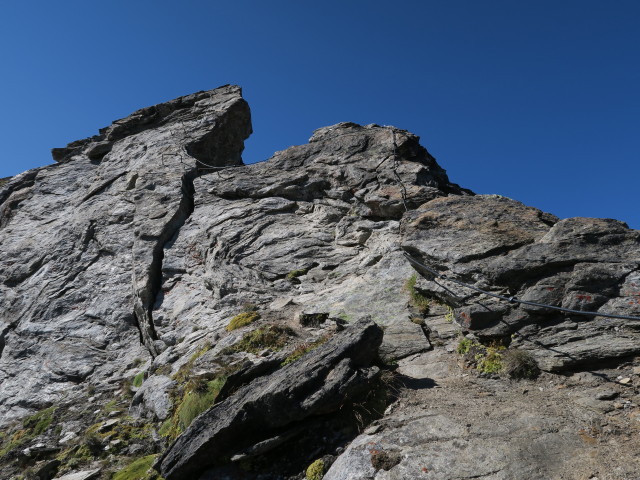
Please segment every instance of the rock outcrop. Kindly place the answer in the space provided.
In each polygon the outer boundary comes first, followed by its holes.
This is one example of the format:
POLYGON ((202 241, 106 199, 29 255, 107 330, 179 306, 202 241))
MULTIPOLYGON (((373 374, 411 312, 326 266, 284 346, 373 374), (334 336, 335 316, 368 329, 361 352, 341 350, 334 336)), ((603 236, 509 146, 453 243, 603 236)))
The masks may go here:
MULTIPOLYGON (((504 198, 475 196, 440 199, 425 204, 406 215, 406 231, 403 248, 442 270, 486 290, 527 301, 580 311, 637 316, 640 294, 640 233, 615 220, 574 218, 559 221, 551 216, 504 198)), ((543 370, 560 371, 640 354, 637 332, 640 328, 640 320, 618 319, 572 315, 542 307, 509 303, 484 296, 463 287, 443 281, 448 290, 432 282, 424 286, 433 295, 453 295, 458 298, 457 320, 460 325, 485 341, 504 340, 532 352, 543 370)))
POLYGON ((478 195, 453 183, 414 134, 392 127, 343 123, 317 130, 306 145, 292 147, 259 164, 243 165, 240 152, 251 131, 250 111, 238 87, 227 86, 140 110, 100 131, 99 135, 52 151, 56 163, 0 182, 0 421, 0 478, 51 477, 87 473, 106 480, 114 471, 145 471, 155 465, 167 480, 190 478, 300 479, 310 462, 329 479, 474 478, 632 478, 637 470, 640 367, 640 233, 615 220, 576 218, 563 220, 499 195, 478 195), (495 294, 541 304, 626 317, 587 316, 495 299, 451 280, 495 294), (418 276, 405 253, 448 277, 418 276))
POLYGON ((304 420, 332 413, 343 407, 347 401, 365 397, 367 391, 371 390, 380 370, 373 365, 382 337, 382 330, 370 320, 356 322, 345 331, 298 361, 269 375, 261 377, 247 385, 197 418, 191 426, 169 447, 160 460, 159 469, 166 480, 192 478, 207 468, 224 462, 224 458, 231 458, 259 453, 264 454, 301 433, 304 428, 304 420))
POLYGON ((156 107, 141 110, 103 130, 100 135, 53 151, 58 164, 26 172, 3 185, 0 193, 2 230, 0 236, 2 282, 0 286, 0 320, 2 328, 0 407, 4 421, 59 400, 62 395, 81 388, 90 377, 107 383, 121 377, 135 359, 157 354, 166 346, 159 337, 151 314, 161 286, 163 251, 193 211, 193 181, 210 167, 240 166, 243 141, 251 132, 249 108, 236 87, 224 87, 215 91, 190 95, 156 107))

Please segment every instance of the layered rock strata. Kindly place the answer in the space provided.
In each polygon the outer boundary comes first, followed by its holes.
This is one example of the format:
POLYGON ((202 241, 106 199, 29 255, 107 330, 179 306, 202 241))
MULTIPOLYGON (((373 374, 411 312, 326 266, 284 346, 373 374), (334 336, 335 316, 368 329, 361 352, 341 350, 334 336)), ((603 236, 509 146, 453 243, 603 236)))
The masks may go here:
MULTIPOLYGON (((277 456, 298 442, 310 446, 301 462, 324 459, 327 478, 577 478, 598 473, 599 478, 623 478, 634 469, 609 465, 600 439, 614 423, 619 433, 637 430, 640 340, 639 320, 577 315, 496 300, 446 279, 421 278, 406 260, 405 253, 452 278, 493 293, 576 310, 640 317, 640 233, 615 220, 576 218, 563 220, 499 195, 476 195, 452 182, 414 134, 392 127, 343 123, 315 131, 308 144, 281 151, 265 162, 244 166, 240 156, 251 129, 249 109, 238 87, 226 86, 141 110, 88 138, 53 151, 57 164, 26 172, 0 184, 0 422, 8 433, 0 439, 0 476, 10 478, 28 470, 46 479, 79 471, 105 479, 133 459, 156 465, 168 478, 234 478, 297 478, 279 466, 277 456), (322 435, 332 419, 355 407, 364 392, 378 388, 378 368, 397 371, 388 384, 399 398, 373 426, 361 423, 362 437, 322 435), (544 373, 523 387, 499 374, 463 368, 479 360, 458 355, 459 343, 481 352, 487 348, 527 354, 544 373), (568 408, 552 408, 543 394, 522 401, 523 390, 543 392, 549 382, 567 387, 549 397, 568 408), (554 466, 545 465, 544 442, 574 453, 554 456, 554 466), (209 400, 191 416, 183 413, 197 395, 209 400), (581 456, 580 445, 591 438, 598 452, 581 456), (534 452, 519 435, 523 428, 532 430, 534 452), (594 371, 603 384, 580 377, 587 370, 594 371), (606 473, 586 458, 602 458, 606 473), (510 403, 508 415, 491 398, 510 403), (366 315, 385 332, 370 323, 355 321, 366 315), (573 463, 579 457, 585 467, 578 472, 573 463), (488 441, 495 451, 487 456, 483 449, 488 441), (504 428, 487 433, 499 421, 504 428)), ((608 432, 618 442, 620 459, 637 447, 637 437, 608 432)))

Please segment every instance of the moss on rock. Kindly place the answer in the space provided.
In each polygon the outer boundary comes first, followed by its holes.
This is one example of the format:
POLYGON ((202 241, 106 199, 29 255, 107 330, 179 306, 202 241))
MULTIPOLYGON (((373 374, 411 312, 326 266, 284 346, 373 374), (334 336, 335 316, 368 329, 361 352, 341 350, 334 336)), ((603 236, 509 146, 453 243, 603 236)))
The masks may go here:
POLYGON ((318 459, 309 465, 306 471, 306 480, 320 480, 323 478, 325 471, 325 465, 323 459, 318 459))
POLYGON ((282 349, 286 344, 289 338, 293 335, 293 331, 289 328, 276 325, 268 325, 252 331, 244 335, 240 341, 230 347, 225 348, 222 353, 227 354, 239 352, 247 352, 256 354, 265 348, 269 348, 276 351, 282 349))
POLYGON ((243 312, 233 317, 230 321, 226 328, 227 331, 232 331, 250 324, 260 319, 260 315, 254 311, 250 311, 248 312, 243 312))
POLYGON ((132 386, 137 388, 141 387, 144 381, 145 372, 141 372, 134 376, 132 383, 134 385, 132 386))
POLYGON ((156 455, 149 455, 144 457, 143 457, 136 460, 114 474, 111 480, 163 480, 156 471, 151 468, 156 458, 156 455))
POLYGON ((226 380, 226 376, 221 375, 210 381, 199 379, 190 380, 186 385, 182 396, 179 401, 175 402, 175 406, 172 416, 167 419, 162 425, 159 431, 160 435, 174 439, 181 433, 186 430, 196 417, 214 405, 216 399, 226 380))

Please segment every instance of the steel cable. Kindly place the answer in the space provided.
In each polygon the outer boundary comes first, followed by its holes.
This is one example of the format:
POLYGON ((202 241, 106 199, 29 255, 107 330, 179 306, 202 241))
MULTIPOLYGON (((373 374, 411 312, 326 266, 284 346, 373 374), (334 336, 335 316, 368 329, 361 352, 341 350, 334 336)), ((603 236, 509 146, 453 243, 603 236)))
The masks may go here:
POLYGON ((640 321, 640 317, 624 315, 620 315, 596 312, 583 311, 570 309, 551 305, 517 299, 514 295, 509 297, 493 293, 487 291, 445 275, 419 262, 404 251, 404 256, 419 273, 428 279, 437 278, 441 278, 486 295, 512 303, 522 304, 536 307, 540 307, 577 315, 591 316, 595 317, 597 316, 611 318, 640 321))

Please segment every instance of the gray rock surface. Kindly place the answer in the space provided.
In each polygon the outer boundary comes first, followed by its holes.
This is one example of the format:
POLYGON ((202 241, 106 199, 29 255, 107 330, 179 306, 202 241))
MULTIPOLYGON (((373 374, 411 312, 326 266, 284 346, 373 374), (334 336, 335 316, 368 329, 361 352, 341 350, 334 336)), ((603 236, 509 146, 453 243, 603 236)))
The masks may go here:
POLYGON ((187 219, 192 209, 193 181, 201 172, 202 163, 218 166, 240 165, 243 141, 251 131, 249 110, 237 87, 225 87, 180 98, 160 106, 143 109, 101 131, 100 135, 54 151, 54 157, 62 163, 22 173, 1 187, 0 272, 0 383, 0 423, 47 405, 78 389, 85 382, 105 383, 122 376, 134 359, 160 353, 152 312, 160 286, 163 249, 187 219), (92 153, 96 145, 109 144, 109 151, 98 158, 92 153))
POLYGON ((391 362, 407 357, 413 354, 424 352, 432 348, 426 334, 421 326, 408 320, 407 321, 393 323, 386 327, 383 341, 379 351, 380 356, 384 361, 391 362))
MULTIPOLYGON (((399 370, 411 375, 399 399, 376 425, 375 434, 360 434, 333 464, 323 480, 381 480, 428 479, 459 480, 471 478, 498 480, 525 479, 631 479, 636 478, 639 465, 635 449, 640 446, 638 421, 630 414, 631 408, 600 407, 605 402, 593 399, 593 392, 579 376, 559 376, 545 374, 535 382, 525 381, 514 384, 498 380, 471 376, 456 365, 456 355, 437 348, 421 355, 422 361, 401 362, 399 370), (599 404, 597 408, 585 403, 585 398, 599 404), (423 363, 422 373, 416 366, 423 363), (385 461, 395 456, 396 462, 385 461)), ((611 383, 610 371, 594 380, 602 388, 611 383)))
POLYGON ((281 444, 273 439, 284 436, 288 438, 287 430, 299 430, 300 423, 310 418, 335 412, 351 400, 356 400, 371 388, 380 370, 372 365, 382 338, 382 330, 369 319, 364 319, 353 324, 342 333, 301 359, 270 375, 256 379, 204 413, 172 444, 159 460, 158 469, 166 480, 192 478, 207 468, 222 463, 222 459, 259 450, 261 454, 269 450, 268 443, 281 444))
MULTIPOLYGON (((640 282, 640 233, 615 220, 576 218, 561 220, 503 197, 477 196, 436 199, 407 214, 405 227, 407 231, 403 246, 407 251, 444 273, 490 292, 527 301, 583 311, 639 316, 638 289, 640 282)), ((458 306, 456 313, 459 325, 481 338, 513 341, 513 345, 531 351, 544 370, 557 371, 639 354, 638 321, 574 315, 534 306, 520 305, 493 299, 443 279, 440 283, 428 282, 423 286, 429 294, 458 306)))
POLYGON ((101 469, 95 469, 93 470, 81 471, 68 474, 56 478, 55 480, 89 480, 94 479, 98 477, 101 469))
POLYGON ((129 411, 133 416, 139 416, 150 415, 159 420, 166 420, 171 411, 172 405, 170 397, 170 391, 177 383, 167 376, 159 375, 155 375, 146 380, 133 397, 129 411))
MULTIPOLYGON (((606 431, 614 423, 618 431, 637 432, 639 320, 579 316, 496 300, 444 279, 418 278, 417 291, 432 303, 421 328, 404 285, 415 272, 404 256, 404 251, 448 276, 498 294, 571 309, 640 316, 640 233, 615 220, 576 218, 563 220, 499 195, 477 195, 454 184, 413 134, 393 127, 344 123, 316 130, 308 143, 279 152, 266 162, 242 165, 243 142, 251 132, 250 113, 238 87, 226 86, 140 110, 86 139, 52 151, 57 163, 0 181, 0 425, 10 433, 0 438, 0 476, 8 479, 20 472, 19 452, 41 444, 64 445, 62 469, 78 463, 86 471, 93 461, 104 460, 108 445, 111 465, 99 474, 104 479, 131 459, 164 451, 163 423, 172 420, 188 382, 205 382, 224 373, 230 379, 219 402, 201 416, 236 426, 241 408, 235 389, 260 397, 246 382, 268 391, 267 378, 280 378, 280 363, 293 351, 333 335, 334 327, 368 315, 385 330, 381 356, 397 363, 401 397, 368 436, 359 437, 343 454, 340 446, 317 454, 339 457, 327 478, 359 478, 352 466, 360 465, 370 478, 589 478, 598 468, 571 471, 577 460, 608 466, 597 478, 626 479, 635 465, 614 466, 603 459, 611 452, 603 443, 613 437, 620 458, 637 447, 632 438, 606 431), (455 352, 463 335, 470 340, 527 351, 554 383, 571 374, 570 397, 553 394, 548 401, 533 380, 525 389, 542 393, 521 398, 523 387, 505 378, 479 378, 455 352), (250 333, 269 324, 292 329, 284 345, 228 353, 250 333), (101 433, 91 457, 72 457, 94 432, 91 427, 117 417, 116 431, 101 433), (21 422, 50 406, 57 409, 44 433, 21 422), (261 318, 236 330, 226 328, 234 315, 254 310, 261 318), (594 437, 584 413, 589 410, 606 423, 594 437), (145 374, 143 386, 128 397, 134 375, 145 374), (592 461, 577 453, 581 441, 593 449, 592 461), (371 464, 369 441, 381 447, 371 464), (539 459, 548 454, 556 467, 540 465, 539 459), (531 448, 520 434, 530 428, 531 448), (603 390, 615 400, 596 399, 603 390), (561 403, 558 409, 546 408, 549 401, 561 403), (437 396, 446 388, 446 404, 437 396), (491 403, 499 393, 503 403, 491 403)), ((274 435, 215 448, 240 458, 250 448, 272 452, 274 435)), ((176 445, 217 443, 219 434, 202 428, 201 436, 179 437, 176 445)))

